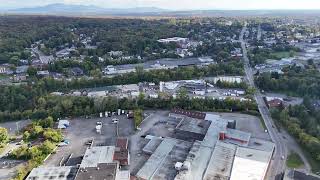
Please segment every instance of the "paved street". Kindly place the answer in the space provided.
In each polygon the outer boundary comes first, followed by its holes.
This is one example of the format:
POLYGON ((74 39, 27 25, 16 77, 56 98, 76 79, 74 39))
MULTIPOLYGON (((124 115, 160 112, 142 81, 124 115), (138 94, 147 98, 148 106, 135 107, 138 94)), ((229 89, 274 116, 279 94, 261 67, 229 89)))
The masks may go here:
POLYGON ((273 127, 275 127, 274 122, 273 122, 269 111, 264 102, 261 94, 259 90, 255 85, 254 82, 254 78, 252 70, 250 66, 249 60, 247 54, 246 43, 244 39, 244 35, 246 31, 246 26, 244 26, 240 35, 240 40, 243 51, 244 65, 246 76, 250 86, 256 88, 257 90, 255 94, 255 99, 258 105, 259 110, 262 117, 266 125, 269 134, 276 147, 275 150, 273 157, 266 179, 275 179, 277 175, 285 171, 285 160, 287 157, 287 150, 285 146, 285 143, 282 142, 282 137, 280 133, 273 127))

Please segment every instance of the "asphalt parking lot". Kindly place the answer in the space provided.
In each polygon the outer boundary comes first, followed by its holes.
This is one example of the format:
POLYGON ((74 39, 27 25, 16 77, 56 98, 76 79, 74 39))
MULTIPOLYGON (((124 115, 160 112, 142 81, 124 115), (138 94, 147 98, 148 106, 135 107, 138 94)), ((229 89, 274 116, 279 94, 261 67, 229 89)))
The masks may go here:
POLYGON ((267 140, 271 140, 271 139, 268 133, 265 132, 260 120, 259 117, 254 116, 245 114, 237 113, 211 113, 221 115, 221 117, 225 119, 236 120, 236 129, 246 132, 247 132, 251 133, 251 137, 256 138, 267 140))
POLYGON ((58 147, 55 153, 53 154, 45 161, 44 166, 49 166, 70 165, 76 165, 80 163, 83 155, 88 147, 87 142, 93 139, 93 146, 115 145, 116 137, 127 137, 134 133, 134 124, 132 119, 128 119, 124 114, 120 116, 116 116, 104 118, 92 118, 88 119, 82 118, 77 118, 70 120, 70 125, 67 129, 63 130, 64 138, 69 141, 68 146, 58 147), (103 125, 102 124, 101 134, 97 133, 95 128, 97 122, 101 121, 103 125), (116 118, 119 120, 117 124, 112 123, 112 119, 116 118), (118 125, 118 131, 116 130, 118 125))
POLYGON ((31 120, 19 120, 21 121, 16 121, 8 122, 0 123, 0 127, 3 127, 7 129, 9 134, 11 135, 15 135, 17 131, 18 132, 19 131, 26 126, 31 123, 31 120))
POLYGON ((16 173, 17 169, 21 166, 22 166, 24 161, 16 160, 12 160, 4 158, 1 158, 0 161, 0 180, 5 180, 12 179, 16 173))

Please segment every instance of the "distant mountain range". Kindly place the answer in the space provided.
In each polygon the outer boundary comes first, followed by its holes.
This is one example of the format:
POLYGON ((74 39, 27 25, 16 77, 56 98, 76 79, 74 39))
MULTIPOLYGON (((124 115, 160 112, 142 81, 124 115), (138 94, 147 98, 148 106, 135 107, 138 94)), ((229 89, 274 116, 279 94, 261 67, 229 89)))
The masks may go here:
POLYGON ((1 14, 20 14, 43 15, 54 15, 77 16, 102 16, 106 15, 125 16, 175 16, 179 17, 194 16, 288 16, 286 15, 293 16, 297 15, 312 16, 320 16, 320 10, 197 10, 175 11, 157 8, 158 7, 142 7, 122 9, 110 8, 103 8, 95 6, 77 5, 63 4, 51 4, 44 6, 34 7, 28 8, 24 8, 9 10, 0 10, 1 14))
POLYGON ((28 8, 24 8, 9 10, 5 11, 8 13, 27 14, 38 14, 59 15, 78 15, 76 14, 83 15, 109 15, 116 14, 114 15, 129 14, 134 14, 155 13, 163 13, 169 11, 167 10, 166 10, 154 7, 141 7, 133 8, 121 9, 107 8, 103 8, 91 5, 92 6, 81 5, 77 5, 63 4, 57 3, 59 4, 51 4, 44 6, 34 7, 28 8))

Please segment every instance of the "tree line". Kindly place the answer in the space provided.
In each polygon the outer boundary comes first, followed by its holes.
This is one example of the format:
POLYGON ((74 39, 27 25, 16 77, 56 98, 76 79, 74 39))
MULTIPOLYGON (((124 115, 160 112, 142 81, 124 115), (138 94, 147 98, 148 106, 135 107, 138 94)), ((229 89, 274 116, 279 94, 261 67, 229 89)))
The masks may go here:
POLYGON ((314 160, 318 163, 320 163, 320 120, 319 122, 320 116, 320 111, 307 109, 307 106, 311 107, 311 104, 305 100, 303 105, 289 106, 288 108, 280 109, 274 109, 271 111, 272 117, 278 121, 282 126, 286 128, 289 133, 297 140, 299 144, 303 146, 305 150, 309 152, 314 160))
POLYGON ((268 91, 284 92, 290 95, 299 96, 309 96, 313 97, 320 98, 320 74, 318 70, 314 68, 310 69, 303 69, 302 67, 292 66, 283 69, 284 74, 272 73, 263 73, 258 76, 255 80, 256 83, 259 88, 268 91))

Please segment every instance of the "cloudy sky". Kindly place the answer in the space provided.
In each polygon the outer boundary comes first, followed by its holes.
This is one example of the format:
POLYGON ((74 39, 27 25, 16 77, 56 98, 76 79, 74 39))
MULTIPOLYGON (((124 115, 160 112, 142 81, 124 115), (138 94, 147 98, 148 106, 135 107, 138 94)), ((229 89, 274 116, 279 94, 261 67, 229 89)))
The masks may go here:
POLYGON ((320 9, 320 0, 0 0, 0 9, 40 6, 55 3, 77 4, 88 5, 94 5, 107 8, 121 8, 144 7, 157 7, 166 9, 177 10, 205 9, 320 9))

